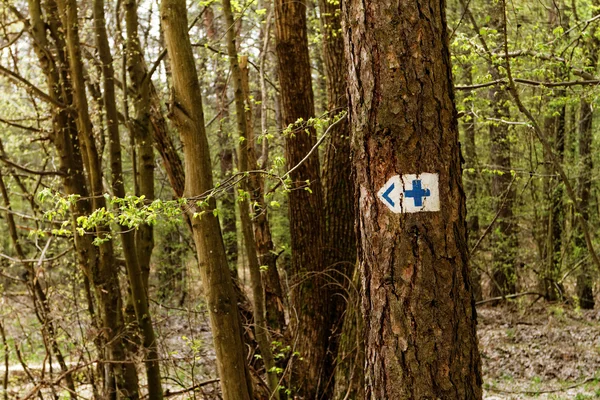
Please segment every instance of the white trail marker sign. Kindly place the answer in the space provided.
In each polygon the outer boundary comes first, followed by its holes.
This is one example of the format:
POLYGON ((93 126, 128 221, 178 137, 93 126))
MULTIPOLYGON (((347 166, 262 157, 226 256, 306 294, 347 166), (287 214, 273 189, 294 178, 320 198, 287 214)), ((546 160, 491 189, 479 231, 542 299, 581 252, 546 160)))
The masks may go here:
POLYGON ((439 186, 439 176, 435 173, 421 173, 417 174, 396 175, 390 178, 382 188, 378 191, 378 197, 392 212, 398 213, 434 212, 440 210, 439 186))

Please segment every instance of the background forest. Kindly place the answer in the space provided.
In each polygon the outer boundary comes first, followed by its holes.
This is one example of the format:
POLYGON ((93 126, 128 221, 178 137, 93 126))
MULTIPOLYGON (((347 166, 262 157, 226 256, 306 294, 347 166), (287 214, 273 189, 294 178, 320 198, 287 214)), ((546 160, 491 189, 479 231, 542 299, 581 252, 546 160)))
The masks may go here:
MULTIPOLYGON (((218 399, 224 393, 248 390, 258 399, 285 398, 361 399, 363 358, 360 281, 356 272, 355 206, 346 97, 346 72, 339 2, 322 0, 284 6, 282 1, 74 0, 0 0, 0 391, 4 399, 115 398, 179 398, 218 399), (231 375, 239 356, 250 366, 231 375)), ((600 315, 597 310, 600 260, 593 249, 600 245, 599 112, 600 0, 520 0, 506 3, 507 24, 502 1, 448 0, 446 11, 467 207, 471 278, 479 318, 478 329, 485 398, 600 399, 600 315)))

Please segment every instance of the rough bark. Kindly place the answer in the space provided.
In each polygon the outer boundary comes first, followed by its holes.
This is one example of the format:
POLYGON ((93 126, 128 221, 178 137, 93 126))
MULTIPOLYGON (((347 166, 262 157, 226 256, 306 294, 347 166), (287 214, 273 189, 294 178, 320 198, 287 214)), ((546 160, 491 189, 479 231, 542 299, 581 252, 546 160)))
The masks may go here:
MULTIPOLYGON (((200 211, 193 201, 186 207, 190 217, 210 319, 217 360, 217 365, 224 400, 250 400, 252 389, 245 357, 245 351, 242 339, 242 328, 237 309, 237 301, 230 274, 218 219, 212 212, 216 206, 214 198, 210 198, 206 209, 200 211), (195 212, 207 211, 202 215, 194 217, 195 212)), ((172 68, 172 102, 169 116, 179 131, 184 148, 185 166, 185 187, 184 196, 189 199, 200 195, 212 189, 213 185, 209 148, 204 125, 201 92, 187 27, 187 13, 185 0, 163 0, 161 4, 161 19, 168 53, 172 68)))
MULTIPOLYGON (((352 296, 349 290, 356 261, 356 240, 354 226, 354 199, 351 172, 350 141, 350 131, 348 120, 344 119, 332 129, 325 151, 322 175, 325 204, 325 268, 330 270, 329 275, 333 281, 330 286, 330 294, 331 302, 327 324, 329 338, 328 355, 324 374, 328 381, 326 392, 331 392, 336 384, 335 373, 340 335, 352 336, 351 332, 342 332, 343 327, 354 329, 352 325, 343 323, 347 303, 352 296)), ((323 39, 322 55, 326 80, 327 102, 327 110, 332 116, 347 109, 346 80, 344 48, 342 34, 339 1, 319 0, 319 8, 323 39)), ((349 372, 354 368, 347 364, 344 369, 349 372)), ((342 393, 346 388, 340 387, 335 390, 342 393)))
MULTIPOLYGON (((318 156, 316 152, 290 175, 292 182, 289 197, 289 214, 292 254, 291 273, 298 284, 291 293, 291 313, 290 328, 296 350, 304 360, 294 360, 292 381, 299 393, 306 398, 314 398, 327 382, 323 376, 328 334, 327 324, 329 299, 325 285, 323 252, 324 214, 322 186, 320 180, 320 165, 318 156), (308 180, 311 191, 305 189, 308 180)), ((276 49, 281 96, 282 119, 285 127, 294 124, 300 119, 305 121, 314 116, 314 100, 312 88, 307 33, 306 4, 291 0, 276 0, 274 4, 276 49)), ((305 157, 317 141, 314 129, 301 127, 285 137, 285 156, 288 169, 294 167, 305 157)))
POLYGON ((356 178, 357 228, 360 239, 358 254, 363 287, 362 308, 365 321, 366 358, 365 399, 482 399, 481 375, 476 333, 476 317, 469 276, 465 197, 462 185, 458 139, 444 1, 436 0, 370 2, 351 0, 344 3, 343 16, 347 35, 345 41, 348 60, 350 117, 352 133, 353 168, 356 178), (375 195, 391 175, 430 172, 439 174, 440 211, 393 215, 375 195))

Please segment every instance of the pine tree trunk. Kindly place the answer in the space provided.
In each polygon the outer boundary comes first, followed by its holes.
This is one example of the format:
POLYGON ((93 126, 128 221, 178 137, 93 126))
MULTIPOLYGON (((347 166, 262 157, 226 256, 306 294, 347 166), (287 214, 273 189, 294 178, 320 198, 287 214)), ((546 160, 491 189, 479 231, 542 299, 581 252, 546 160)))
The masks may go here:
MULTIPOLYGON (((191 221, 200 267, 201 275, 209 313, 222 391, 224 400, 251 400, 252 388, 245 357, 245 351, 242 339, 243 333, 237 307, 237 299, 232 282, 218 219, 213 213, 216 206, 214 198, 209 198, 207 207, 201 210, 192 199, 186 207, 191 221), (204 211, 200 217, 193 215, 204 211)), ((172 68, 173 97, 169 116, 179 131, 184 148, 185 166, 185 187, 184 196, 189 199, 199 196, 213 188, 212 172, 208 142, 204 126, 201 92, 187 26, 187 13, 185 0, 163 0, 161 4, 161 17, 167 49, 172 68)))
POLYGON ((365 2, 350 0, 344 3, 343 16, 347 35, 345 42, 348 60, 350 117, 353 138, 352 143, 358 230, 360 239, 358 257, 361 270, 366 348, 365 399, 482 399, 481 375, 476 333, 476 317, 469 274, 464 191, 462 187, 458 137, 444 1, 424 0, 413 2, 365 2), (440 211, 393 214, 376 195, 391 176, 417 173, 439 173, 440 211))

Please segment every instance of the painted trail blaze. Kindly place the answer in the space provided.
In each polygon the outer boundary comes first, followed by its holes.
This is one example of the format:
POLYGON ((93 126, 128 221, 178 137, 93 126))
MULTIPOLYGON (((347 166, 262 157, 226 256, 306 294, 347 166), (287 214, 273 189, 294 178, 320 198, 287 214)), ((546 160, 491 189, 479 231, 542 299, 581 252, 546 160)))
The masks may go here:
POLYGON ((439 177, 437 173, 421 173, 417 174, 396 175, 390 178, 382 188, 378 191, 378 197, 392 212, 398 213, 432 212, 440 210, 439 186, 439 177))

